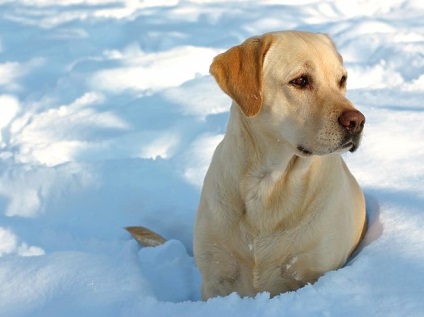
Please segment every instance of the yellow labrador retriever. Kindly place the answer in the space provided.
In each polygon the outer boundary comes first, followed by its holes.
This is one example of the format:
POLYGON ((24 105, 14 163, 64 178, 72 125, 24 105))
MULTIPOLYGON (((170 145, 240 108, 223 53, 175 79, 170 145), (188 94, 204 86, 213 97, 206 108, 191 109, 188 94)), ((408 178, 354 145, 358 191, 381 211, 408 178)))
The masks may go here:
POLYGON ((326 272, 341 267, 358 244, 365 227, 365 205, 363 193, 339 154, 358 149, 365 118, 345 96, 347 75, 342 63, 342 58, 327 35, 302 32, 277 32, 251 38, 215 57, 210 69, 218 84, 233 100, 226 135, 216 150, 204 181, 194 232, 194 255, 203 279, 202 294, 204 299, 236 292, 242 296, 252 296, 265 290, 273 296, 283 292, 294 290, 315 281, 326 272))

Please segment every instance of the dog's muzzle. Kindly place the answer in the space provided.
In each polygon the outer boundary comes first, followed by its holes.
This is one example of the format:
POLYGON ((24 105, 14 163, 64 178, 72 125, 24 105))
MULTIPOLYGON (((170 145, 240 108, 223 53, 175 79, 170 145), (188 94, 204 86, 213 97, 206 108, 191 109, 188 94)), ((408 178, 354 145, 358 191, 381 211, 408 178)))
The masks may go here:
POLYGON ((361 138, 361 134, 363 130, 365 123, 365 117, 360 111, 356 110, 347 110, 340 115, 338 119, 339 124, 343 127, 346 133, 346 136, 342 142, 341 149, 347 149, 351 152, 356 151, 359 146, 361 138))

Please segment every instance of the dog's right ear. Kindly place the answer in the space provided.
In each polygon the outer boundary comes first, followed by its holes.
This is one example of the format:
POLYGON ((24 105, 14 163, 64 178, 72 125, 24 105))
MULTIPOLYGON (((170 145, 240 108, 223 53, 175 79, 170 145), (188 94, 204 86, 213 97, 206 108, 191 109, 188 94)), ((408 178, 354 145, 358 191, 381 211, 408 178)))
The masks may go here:
POLYGON ((272 43, 273 39, 271 34, 262 35, 264 36, 251 38, 240 44, 215 57, 210 69, 210 73, 214 76, 218 84, 224 92, 230 96, 239 106, 244 114, 248 117, 254 117, 261 109, 263 100, 262 91, 262 71, 264 58, 272 43))

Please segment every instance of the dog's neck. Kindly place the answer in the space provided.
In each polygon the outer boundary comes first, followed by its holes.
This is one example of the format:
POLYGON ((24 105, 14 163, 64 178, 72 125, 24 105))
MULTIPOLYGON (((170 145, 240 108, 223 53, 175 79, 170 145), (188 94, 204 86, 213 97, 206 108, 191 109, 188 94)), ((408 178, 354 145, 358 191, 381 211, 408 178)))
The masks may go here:
POLYGON ((250 119, 245 117, 233 104, 230 115, 227 131, 223 145, 229 147, 226 152, 233 154, 232 160, 237 164, 230 164, 232 168, 237 169, 231 172, 239 174, 236 178, 240 180, 240 193, 246 209, 247 217, 259 230, 258 234, 272 230, 271 224, 290 223, 285 219, 291 217, 292 210, 302 210, 301 206, 294 206, 290 197, 301 196, 304 190, 310 185, 305 182, 305 175, 317 157, 310 157, 302 158, 296 155, 294 147, 286 144, 284 140, 272 139, 259 133, 250 119), (278 219, 273 219, 269 217, 263 217, 268 210, 271 201, 280 201, 273 205, 279 208, 278 219), (281 193, 278 197, 275 193, 281 193))
POLYGON ((303 165, 302 171, 309 165, 313 157, 299 157, 294 147, 282 139, 275 138, 262 134, 256 127, 252 119, 244 116, 239 109, 237 105, 233 103, 231 109, 229 123, 226 131, 227 145, 232 147, 230 153, 233 153, 240 164, 239 166, 246 171, 253 172, 270 174, 283 174, 287 172, 296 164, 296 168, 299 169, 299 165, 303 165))

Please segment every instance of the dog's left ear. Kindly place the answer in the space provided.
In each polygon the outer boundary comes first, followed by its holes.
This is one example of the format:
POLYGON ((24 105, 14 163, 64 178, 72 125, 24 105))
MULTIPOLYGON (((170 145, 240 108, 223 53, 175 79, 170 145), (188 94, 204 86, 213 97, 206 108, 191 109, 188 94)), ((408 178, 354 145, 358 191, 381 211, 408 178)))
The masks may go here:
POLYGON ((253 117, 258 113, 262 106, 263 99, 262 92, 262 74, 263 62, 266 54, 272 43, 273 39, 271 34, 265 34, 264 36, 251 38, 242 43, 215 57, 210 69, 210 73, 214 76, 221 89, 235 101, 247 117, 253 117))

